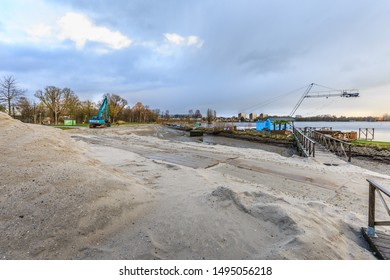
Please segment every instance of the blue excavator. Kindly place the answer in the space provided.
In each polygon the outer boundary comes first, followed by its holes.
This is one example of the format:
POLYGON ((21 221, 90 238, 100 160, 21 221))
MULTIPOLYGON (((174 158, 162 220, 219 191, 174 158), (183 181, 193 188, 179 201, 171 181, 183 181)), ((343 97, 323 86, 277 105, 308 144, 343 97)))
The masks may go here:
POLYGON ((102 104, 99 109, 98 114, 97 116, 93 116, 88 122, 89 123, 89 127, 92 128, 101 127, 99 128, 109 127, 111 126, 111 122, 109 120, 109 115, 108 102, 107 97, 105 97, 102 104), (103 117, 103 113, 104 111, 104 115, 103 117))

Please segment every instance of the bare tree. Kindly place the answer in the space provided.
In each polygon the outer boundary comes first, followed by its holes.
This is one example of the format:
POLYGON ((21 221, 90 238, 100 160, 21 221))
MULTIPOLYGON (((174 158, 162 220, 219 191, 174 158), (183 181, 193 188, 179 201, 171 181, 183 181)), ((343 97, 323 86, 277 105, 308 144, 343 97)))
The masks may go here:
POLYGON ((191 108, 188 112, 188 116, 189 118, 193 118, 194 114, 193 110, 191 108))
POLYGON ((55 124, 58 124, 58 118, 60 113, 62 109, 62 99, 63 91, 60 89, 54 86, 49 86, 45 88, 44 92, 40 90, 39 90, 35 93, 35 97, 37 97, 41 102, 45 104, 48 109, 50 110, 54 117, 55 124))
POLYGON ((21 89, 17 86, 17 82, 15 78, 12 76, 4 76, 0 82, 0 101, 1 103, 5 103, 8 108, 8 113, 11 117, 11 106, 15 105, 20 97, 22 97, 26 91, 27 90, 21 89))
POLYGON ((110 94, 108 93, 103 96, 106 97, 107 97, 108 101, 109 109, 109 113, 112 119, 111 122, 115 122, 118 115, 125 107, 128 103, 125 99, 116 94, 110 94))
POLYGON ((141 119, 142 114, 145 110, 145 108, 141 102, 138 102, 131 108, 130 113, 130 119, 129 117, 130 122, 139 122, 143 121, 141 119))
POLYGON ((209 108, 208 110, 207 108, 207 120, 208 124, 211 124, 214 119, 215 121, 215 118, 216 112, 209 108))
POLYGON ((63 102, 62 100, 63 106, 63 113, 70 116, 75 119, 76 117, 77 111, 80 107, 81 103, 78 96, 70 89, 69 88, 65 88, 62 90, 63 98, 63 102))
POLYGON ((170 114, 169 110, 166 110, 165 113, 164 118, 165 120, 169 120, 170 118, 170 114))
POLYGON ((195 111, 194 118, 202 118, 202 115, 199 109, 198 109, 195 111))
POLYGON ((81 102, 81 108, 80 108, 83 115, 83 123, 87 123, 90 118, 94 115, 97 115, 97 111, 98 111, 96 104, 94 103, 90 100, 86 100, 86 101, 81 102))
POLYGON ((29 122, 29 123, 33 121, 33 106, 30 101, 25 97, 20 97, 17 104, 17 107, 20 113, 21 120, 24 122, 29 122))
POLYGON ((151 110, 148 105, 144 106, 141 102, 137 102, 132 108, 128 108, 127 110, 127 114, 130 122, 137 122, 146 123, 155 122, 159 116, 160 112, 160 110, 151 110))

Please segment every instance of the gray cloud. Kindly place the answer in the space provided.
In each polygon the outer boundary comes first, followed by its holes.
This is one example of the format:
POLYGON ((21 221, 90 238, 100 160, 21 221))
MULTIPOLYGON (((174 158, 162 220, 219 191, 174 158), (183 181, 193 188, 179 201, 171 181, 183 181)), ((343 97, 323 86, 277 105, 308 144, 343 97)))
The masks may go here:
MULTIPOLYGON (((98 26, 104 26, 125 35, 134 42, 129 47, 103 54, 96 53, 97 45, 88 41, 83 50, 76 50, 69 41, 58 49, 24 45, 13 46, 0 43, 1 73, 11 73, 35 90, 50 84, 72 87, 83 98, 90 98, 106 92, 118 92, 131 102, 141 101, 153 107, 180 113, 196 107, 205 110, 210 107, 227 114, 234 114, 247 108, 270 113, 288 113, 303 92, 299 92, 265 108, 249 108, 255 104, 313 82, 337 88, 359 88, 367 92, 373 91, 380 85, 382 89, 390 86, 387 75, 390 69, 390 38, 385 31, 390 22, 386 13, 390 5, 382 1, 176 1, 102 1, 58 1, 57 5, 86 15, 98 26), (170 54, 155 51, 164 44, 164 33, 174 33, 184 36, 196 35, 205 42, 201 48, 176 48, 170 54)), ((363 97, 350 107, 345 102, 346 110, 352 114, 366 108, 363 97)), ((329 113, 339 114, 344 109, 334 106, 335 110, 329 113)), ((373 112, 385 112, 386 108, 378 106, 373 112)))

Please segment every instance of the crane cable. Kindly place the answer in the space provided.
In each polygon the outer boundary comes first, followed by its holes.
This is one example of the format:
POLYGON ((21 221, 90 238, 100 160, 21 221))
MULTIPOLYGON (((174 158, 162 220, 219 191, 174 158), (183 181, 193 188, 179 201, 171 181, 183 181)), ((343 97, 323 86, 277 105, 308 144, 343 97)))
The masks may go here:
POLYGON ((314 113, 317 112, 325 107, 329 107, 332 104, 336 102, 336 99, 329 99, 328 102, 323 103, 318 106, 317 106, 313 108, 309 108, 311 109, 310 111, 305 113, 305 114, 309 115, 314 113))
POLYGON ((336 89, 326 86, 314 83, 310 83, 312 84, 307 85, 280 95, 274 97, 269 99, 253 105, 249 107, 242 109, 241 112, 247 110, 256 108, 256 109, 265 107, 265 106, 273 103, 282 98, 299 91, 306 89, 304 93, 301 97, 297 104, 294 108, 292 112, 292 113, 296 111, 305 98, 308 93, 311 92, 312 87, 315 86, 324 88, 328 90, 329 91, 341 91, 336 89))
POLYGON ((280 99, 298 91, 300 91, 305 88, 307 88, 307 86, 305 86, 288 92, 274 97, 256 104, 253 105, 249 107, 243 109, 240 111, 245 111, 250 109, 259 108, 263 108, 263 107, 272 103, 280 99))
POLYGON ((332 91, 339 91, 339 90, 325 86, 314 83, 315 86, 317 86, 325 88, 332 91))
MULTIPOLYGON (((308 97, 312 97, 314 96, 309 96, 309 92, 310 92, 314 93, 311 91, 314 85, 315 86, 320 87, 328 89, 329 95, 331 91, 341 91, 339 90, 325 86, 314 83, 313 83, 309 85, 302 96, 301 97, 298 102, 295 106, 291 112, 289 116, 291 116, 292 117, 300 106, 305 98, 308 97)), ((322 92, 317 92, 317 94, 321 93, 322 92)), ((319 95, 318 97, 320 97, 319 95)))

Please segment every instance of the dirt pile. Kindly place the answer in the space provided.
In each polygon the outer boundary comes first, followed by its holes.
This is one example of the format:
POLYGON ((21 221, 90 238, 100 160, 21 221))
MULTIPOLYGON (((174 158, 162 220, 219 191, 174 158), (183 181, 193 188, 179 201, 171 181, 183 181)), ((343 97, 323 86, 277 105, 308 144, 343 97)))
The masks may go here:
POLYGON ((337 259, 366 258, 368 254, 364 249, 356 250, 356 237, 349 227, 328 203, 312 202, 303 203, 298 201, 289 202, 290 198, 285 199, 280 196, 276 196, 260 191, 248 191, 238 192, 228 187, 223 186, 214 190, 208 198, 209 203, 212 208, 228 212, 230 218, 241 220, 253 220, 252 229, 255 225, 261 229, 256 234, 259 239, 268 240, 262 246, 262 258, 271 259, 337 259))
POLYGON ((137 205, 141 201, 147 200, 145 191, 133 182, 132 178, 128 175, 116 170, 102 166, 98 161, 87 159, 83 154, 87 148, 76 142, 66 133, 56 128, 27 124, 14 120, 4 113, 0 113, 0 151, 1 155, 0 168, 0 237, 0 257, 4 259, 65 259, 75 257, 86 246, 95 246, 102 238, 136 218, 138 209, 137 205))

